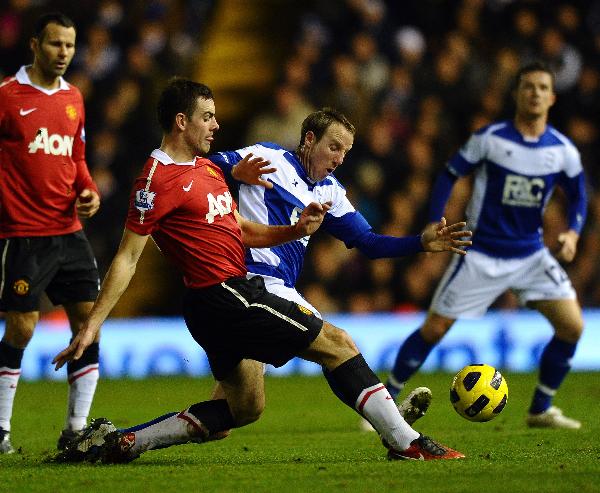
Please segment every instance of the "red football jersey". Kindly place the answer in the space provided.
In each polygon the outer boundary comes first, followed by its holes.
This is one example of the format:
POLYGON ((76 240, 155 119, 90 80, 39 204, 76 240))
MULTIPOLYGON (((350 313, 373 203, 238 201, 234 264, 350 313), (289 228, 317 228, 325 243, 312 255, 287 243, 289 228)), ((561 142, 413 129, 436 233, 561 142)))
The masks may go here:
POLYGON ((26 70, 23 66, 15 76, 4 80, 0 86, 0 238, 13 237, 61 235, 73 232, 82 228, 74 207, 74 203, 79 193, 85 188, 97 189, 90 176, 85 160, 84 107, 80 90, 61 79, 59 89, 49 90, 32 85, 26 70))
POLYGON ((162 151, 157 149, 152 152, 132 190, 126 228, 142 236, 150 234, 164 255, 182 271, 186 287, 201 288, 216 284, 232 277, 244 277, 247 271, 244 260, 244 248, 240 228, 234 215, 237 205, 233 199, 220 168, 207 159, 198 157, 191 163, 176 163, 162 151))

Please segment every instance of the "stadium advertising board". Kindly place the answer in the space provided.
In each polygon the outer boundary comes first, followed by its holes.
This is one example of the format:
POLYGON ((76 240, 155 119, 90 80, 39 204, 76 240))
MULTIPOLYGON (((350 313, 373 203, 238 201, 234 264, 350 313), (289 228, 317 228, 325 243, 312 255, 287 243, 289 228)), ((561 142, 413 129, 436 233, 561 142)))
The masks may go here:
MULTIPOLYGON (((157 318, 153 319, 115 319, 107 321, 102 330, 101 355, 101 375, 105 378, 141 378, 153 375, 208 375, 209 367, 205 354, 192 339, 180 318, 157 318)), ((484 362, 505 370, 524 372, 535 370, 543 346, 552 335, 550 325, 536 312, 490 313, 479 320, 460 320, 431 354, 423 367, 423 371, 443 370, 453 372, 470 363, 484 362)), ((331 323, 348 331, 354 339, 372 368, 378 371, 387 371, 392 365, 399 345, 423 320, 424 314, 332 315, 327 318, 331 323)), ((22 378, 30 380, 64 378, 65 368, 56 373, 50 363, 53 356, 67 344, 69 333, 66 323, 41 321, 23 357, 22 378)), ((586 327, 572 364, 575 370, 600 370, 600 357, 595 348, 600 347, 600 310, 584 312, 586 327)), ((296 358, 280 369, 268 367, 268 373, 278 375, 294 373, 313 374, 320 373, 320 366, 296 358)), ((4 327, 0 321, 0 334, 4 327)))

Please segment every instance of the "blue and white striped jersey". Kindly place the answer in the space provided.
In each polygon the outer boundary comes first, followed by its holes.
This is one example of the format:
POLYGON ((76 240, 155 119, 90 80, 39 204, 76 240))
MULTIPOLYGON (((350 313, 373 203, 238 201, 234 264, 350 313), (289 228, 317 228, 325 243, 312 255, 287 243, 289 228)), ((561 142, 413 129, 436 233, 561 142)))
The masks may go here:
POLYGON ((579 153, 571 141, 551 126, 536 140, 524 138, 511 121, 503 121, 486 126, 473 134, 465 145, 448 161, 446 178, 440 177, 434 188, 429 218, 437 218, 441 216, 455 179, 471 173, 475 174, 472 195, 466 211, 468 226, 473 232, 473 249, 495 257, 506 258, 524 257, 544 247, 543 240, 543 213, 556 185, 563 187, 569 201, 569 227, 580 233, 585 220, 587 206, 584 175, 579 153))

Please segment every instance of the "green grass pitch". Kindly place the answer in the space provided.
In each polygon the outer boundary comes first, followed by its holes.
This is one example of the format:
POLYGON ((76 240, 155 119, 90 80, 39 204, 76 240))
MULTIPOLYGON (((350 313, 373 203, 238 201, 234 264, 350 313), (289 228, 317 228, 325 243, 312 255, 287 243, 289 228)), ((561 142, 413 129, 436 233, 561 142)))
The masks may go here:
MULTIPOLYGON (((191 444, 150 452, 128 465, 64 465, 47 462, 64 421, 66 385, 60 382, 20 382, 13 417, 12 441, 19 453, 0 457, 0 492, 191 492, 373 492, 402 491, 420 493, 443 492, 505 493, 520 492, 600 492, 600 373, 573 373, 567 378, 555 403, 585 424, 580 431, 530 430, 523 423, 535 379, 535 375, 507 374, 509 398, 507 407, 499 417, 488 423, 470 423, 458 416, 449 404, 448 391, 452 374, 418 374, 411 383, 415 386, 425 384, 433 390, 434 400, 428 415, 415 424, 415 428, 465 453, 468 457, 462 461, 388 462, 376 434, 358 431, 358 416, 336 400, 322 377, 266 377, 267 407, 261 420, 232 434, 227 440, 199 445, 191 444)), ((204 399, 212 387, 212 380, 176 377, 141 380, 101 380, 92 410, 92 417, 105 416, 121 427, 135 424, 204 399)))

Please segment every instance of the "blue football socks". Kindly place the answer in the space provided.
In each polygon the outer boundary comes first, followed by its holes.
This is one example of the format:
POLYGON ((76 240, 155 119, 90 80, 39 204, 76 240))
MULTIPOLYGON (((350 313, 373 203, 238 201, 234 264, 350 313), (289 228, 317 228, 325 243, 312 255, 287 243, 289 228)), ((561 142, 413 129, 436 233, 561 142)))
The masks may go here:
POLYGON ((391 396, 395 399, 401 391, 406 381, 420 368, 435 345, 427 343, 421 335, 419 327, 404 342, 399 351, 392 371, 386 383, 386 387, 391 396))
POLYGON ((529 411, 532 414, 538 414, 543 412, 551 406, 553 397, 559 387, 569 371, 571 367, 570 361, 574 354, 577 344, 563 341, 554 336, 543 350, 540 363, 539 382, 536 388, 529 411))

